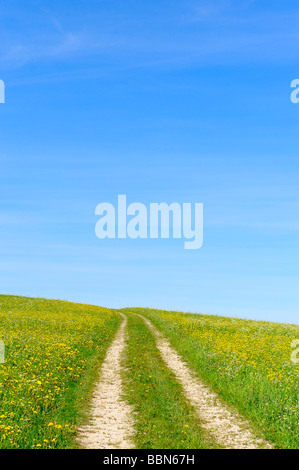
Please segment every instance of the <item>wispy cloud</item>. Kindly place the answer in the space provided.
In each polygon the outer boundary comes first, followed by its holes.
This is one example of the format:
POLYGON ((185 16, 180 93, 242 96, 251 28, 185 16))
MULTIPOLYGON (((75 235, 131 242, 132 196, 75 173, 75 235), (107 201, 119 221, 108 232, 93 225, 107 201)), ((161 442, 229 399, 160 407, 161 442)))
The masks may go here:
POLYGON ((10 18, 6 14, 0 36, 0 61, 3 68, 18 68, 30 63, 57 61, 83 57, 92 57, 98 66, 105 61, 106 67, 113 65, 130 67, 143 66, 153 67, 164 65, 181 67, 188 64, 221 63, 268 61, 293 61, 297 53, 292 46, 299 37, 297 25, 299 18, 298 8, 282 12, 276 9, 257 8, 254 1, 232 2, 228 0, 209 1, 205 0, 177 8, 170 18, 162 4, 159 11, 148 9, 148 19, 128 7, 128 11, 112 15, 95 7, 94 18, 89 16, 82 10, 82 21, 78 23, 78 18, 68 19, 66 15, 56 14, 55 8, 39 11, 35 20, 19 21, 13 30, 10 26, 10 18))

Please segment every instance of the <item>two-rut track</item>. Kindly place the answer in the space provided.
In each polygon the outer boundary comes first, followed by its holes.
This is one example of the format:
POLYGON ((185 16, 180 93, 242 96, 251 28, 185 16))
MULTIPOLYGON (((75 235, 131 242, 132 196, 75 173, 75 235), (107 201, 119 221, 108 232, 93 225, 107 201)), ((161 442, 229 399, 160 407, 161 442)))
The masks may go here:
MULTIPOLYGON (((133 409, 123 398, 122 360, 126 345, 126 331, 127 319, 125 315, 120 313, 124 319, 112 344, 108 350, 100 371, 99 379, 96 385, 90 409, 91 418, 89 423, 79 429, 78 440, 82 448, 114 449, 128 449, 133 448, 134 428, 133 409)), ((171 370, 182 387, 185 396, 194 408, 200 417, 203 429, 222 447, 236 449, 272 448, 270 444, 256 437, 250 427, 249 423, 236 412, 234 412, 221 402, 218 396, 210 390, 209 386, 198 378, 170 345, 168 341, 147 318, 141 317, 155 337, 157 347, 166 366, 171 370)))

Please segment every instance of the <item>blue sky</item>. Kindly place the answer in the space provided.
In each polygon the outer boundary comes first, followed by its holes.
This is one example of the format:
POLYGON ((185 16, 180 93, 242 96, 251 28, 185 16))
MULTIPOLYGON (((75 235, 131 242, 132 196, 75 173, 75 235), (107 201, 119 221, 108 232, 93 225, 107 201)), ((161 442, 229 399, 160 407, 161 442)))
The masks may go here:
POLYGON ((177 1, 99 1, 5 1, 0 2, 0 78, 6 83, 6 103, 0 105, 0 180, 0 293, 57 298, 114 307, 144 306, 285 322, 298 323, 298 154, 299 106, 290 102, 290 82, 299 76, 298 19, 298 1, 177 1), (204 244, 200 250, 183 250, 183 240, 98 240, 95 235, 95 206, 101 202, 116 203, 118 194, 126 194, 129 202, 202 202, 204 206, 204 244))

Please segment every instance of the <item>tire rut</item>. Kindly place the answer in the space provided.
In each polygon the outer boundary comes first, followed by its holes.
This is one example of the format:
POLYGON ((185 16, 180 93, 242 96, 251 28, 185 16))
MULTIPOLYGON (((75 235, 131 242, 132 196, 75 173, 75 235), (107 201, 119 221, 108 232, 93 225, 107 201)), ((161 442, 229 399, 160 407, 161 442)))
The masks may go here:
POLYGON ((160 352, 163 359, 169 369, 173 372, 183 389, 186 397, 196 410, 202 422, 202 428, 206 430, 222 447, 233 449, 242 449, 273 448, 269 443, 256 437, 250 428, 250 424, 236 412, 233 412, 227 407, 220 400, 217 394, 211 391, 207 384, 200 380, 171 346, 169 342, 149 320, 139 315, 145 322, 156 338, 157 347, 160 352))
POLYGON ((123 316, 123 321, 112 344, 108 350, 104 361, 101 366, 100 375, 96 387, 94 391, 90 409, 91 415, 90 422, 79 429, 79 434, 78 441, 81 447, 88 449, 133 449, 132 437, 134 432, 133 427, 132 409, 122 398, 122 381, 121 374, 122 366, 121 361, 123 352, 125 348, 125 331, 127 323, 127 317, 119 312, 123 316))

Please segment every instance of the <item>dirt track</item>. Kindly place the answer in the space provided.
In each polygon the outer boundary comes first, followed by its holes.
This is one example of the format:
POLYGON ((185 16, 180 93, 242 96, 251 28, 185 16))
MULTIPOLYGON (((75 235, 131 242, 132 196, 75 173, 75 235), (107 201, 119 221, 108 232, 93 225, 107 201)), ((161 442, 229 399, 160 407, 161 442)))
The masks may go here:
POLYGON ((123 320, 115 339, 107 352, 106 357, 102 365, 99 379, 94 392, 90 411, 92 416, 90 423, 79 429, 79 442, 82 447, 88 449, 130 449, 134 447, 131 441, 131 437, 133 434, 133 428, 132 409, 122 398, 121 359, 123 351, 125 347, 125 330, 127 322, 126 316, 122 314, 123 320))

